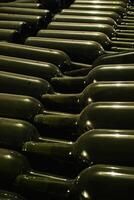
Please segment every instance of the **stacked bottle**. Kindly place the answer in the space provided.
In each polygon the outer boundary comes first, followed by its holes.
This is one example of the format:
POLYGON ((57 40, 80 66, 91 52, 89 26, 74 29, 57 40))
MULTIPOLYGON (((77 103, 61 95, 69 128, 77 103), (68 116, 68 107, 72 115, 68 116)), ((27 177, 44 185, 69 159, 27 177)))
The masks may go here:
POLYGON ((21 199, 25 198, 31 200, 40 199, 55 200, 60 199, 85 200, 87 199, 98 200, 128 199, 133 193, 133 183, 134 167, 133 163, 134 127, 133 121, 134 111, 134 100, 133 96, 134 86, 133 44, 134 28, 133 5, 131 1, 90 1, 80 0, 72 1, 60 0, 56 1, 38 0, 18 0, 14 1, 3 0, 0 4, 0 24, 1 28, 0 37, 0 88, 0 174, 1 181, 0 186, 0 199, 21 199), (18 34, 12 38, 9 31, 13 31, 18 34))

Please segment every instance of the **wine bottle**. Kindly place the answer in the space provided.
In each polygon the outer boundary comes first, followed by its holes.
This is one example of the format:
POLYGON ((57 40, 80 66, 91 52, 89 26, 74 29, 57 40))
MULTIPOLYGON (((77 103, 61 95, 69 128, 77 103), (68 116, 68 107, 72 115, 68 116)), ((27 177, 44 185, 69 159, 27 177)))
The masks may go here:
MULTIPOLYGON (((70 76, 56 77, 51 79, 51 84, 53 87, 55 91, 63 93, 77 93, 82 92, 85 88, 85 87, 94 82, 101 81, 133 81, 134 79, 134 68, 133 64, 108 64, 106 65, 101 65, 94 68, 85 76, 69 77, 70 76)), ((131 61, 130 59, 130 63, 132 63, 131 61)), ((131 59, 133 57, 132 55, 131 59)), ((118 58, 117 61, 118 63, 118 58)), ((123 59, 122 62, 123 63, 123 59)), ((127 60, 128 62, 128 59, 127 60)), ((125 63, 125 60, 124 61, 125 63)))
POLYGON ((125 15, 126 11, 126 8, 121 7, 123 6, 113 5, 115 6, 109 5, 89 5, 77 4, 73 4, 68 8, 72 9, 85 10, 93 10, 108 11, 113 11, 122 16, 125 15))
POLYGON ((21 37, 17 30, 13 30, 12 28, 12 30, 8 29, 0 29, 0 40, 3 41, 11 42, 20 43, 21 41, 21 37))
MULTIPOLYGON (((78 173, 79 173, 84 169, 92 165, 101 163, 102 164, 112 164, 128 166, 134 166, 132 157, 133 153, 134 137, 134 130, 122 130, 100 129, 94 129, 83 134, 74 142, 70 142, 62 140, 56 141, 53 139, 49 142, 36 142, 32 141, 26 142, 23 146, 23 150, 26 154, 34 155, 34 162, 36 162, 36 157, 38 156, 38 166, 40 169, 40 163, 42 160, 42 166, 44 162, 50 160, 51 164, 59 167, 52 171, 48 169, 49 173, 54 173, 61 174, 60 169, 64 169, 64 175, 71 177, 76 177, 78 173)), ((39 170, 43 170, 43 168, 39 170)))
POLYGON ((42 95, 46 93, 52 93, 54 92, 53 89, 49 83, 49 82, 43 79, 31 76, 24 75, 20 74, 12 73, 8 72, 0 71, 0 93, 6 93, 13 94, 24 95, 31 96, 38 99, 39 100, 41 100, 42 95))
POLYGON ((114 5, 112 6, 117 5, 124 7, 127 7, 127 4, 123 1, 94 1, 88 0, 90 1, 86 0, 82 1, 84 0, 75 0, 73 4, 79 4, 86 5, 84 4, 89 5, 87 4, 91 5, 89 4, 93 5, 97 5, 95 4, 100 5, 111 5, 109 6, 114 5))
POLYGON ((20 34, 22 39, 23 39, 30 34, 31 34, 32 30, 31 31, 31 27, 28 23, 21 21, 23 22, 19 21, 2 21, 1 19, 0 24, 0 29, 12 29, 17 30, 20 34))
POLYGON ((134 130, 122 130, 100 129, 95 129, 87 132, 83 134, 74 142, 70 142, 62 140, 58 140, 49 138, 41 138, 36 128, 31 124, 25 121, 21 120, 12 119, 4 118, 0 118, 0 130, 1 128, 0 137, 0 148, 6 148, 18 151, 26 155, 30 163, 33 167, 42 171, 46 170, 50 173, 51 172, 63 175, 63 171, 65 176, 76 177, 79 172, 92 164, 103 163, 116 164, 120 165, 133 166, 133 162, 132 157, 133 152, 132 148, 127 148, 133 146, 134 140, 134 130), (55 169, 51 168, 48 162, 52 164, 52 166, 56 165, 57 167, 55 169), (65 169, 61 171, 61 167, 65 169), (123 154, 125 150, 125 155, 123 154))
POLYGON ((13 0, 1 0, 2 3, 6 2, 4 3, 15 1, 13 0))
POLYGON ((27 4, 23 3, 17 3, 13 2, 10 2, 6 3, 0 3, 0 7, 8 6, 13 7, 26 8, 35 8, 33 9, 43 8, 43 5, 39 3, 25 3, 27 4))
POLYGON ((34 117, 36 114, 41 112, 43 107, 42 108, 42 104, 36 99, 28 96, 24 96, 11 94, 0 93, 0 117, 18 118, 19 119, 29 120, 31 121, 34 117))
POLYGON ((132 59, 133 51, 128 51, 128 50, 127 48, 125 52, 125 50, 122 52, 105 56, 106 55, 102 55, 102 56, 97 58, 94 62, 93 65, 94 67, 102 64, 111 64, 109 63, 114 64, 120 63, 120 64, 122 63, 127 64, 132 63, 132 59))
POLYGON ((30 123, 26 121, 17 119, 4 118, 0 117, 0 126, 1 130, 0 135, 0 146, 3 148, 7 148, 18 151, 22 151, 22 147, 24 143, 29 141, 42 142, 51 142, 52 139, 48 138, 44 138, 40 136, 36 128, 30 123))
POLYGON ((54 50, 46 48, 33 47, 26 45, 21 45, 12 43, 0 42, 0 54, 3 55, 16 57, 29 59, 33 59, 38 61, 49 62, 56 65, 58 67, 62 70, 65 71, 63 70, 67 71, 67 70, 71 64, 70 57, 69 59, 68 55, 63 52, 58 50, 54 50))
POLYGON ((118 47, 112 47, 112 50, 116 52, 128 51, 129 52, 130 51, 131 53, 134 49, 134 48, 130 48, 118 47))
POLYGON ((83 63, 88 64, 92 64, 93 60, 94 60, 98 57, 104 54, 104 51, 102 47, 99 43, 93 41, 77 40, 65 39, 51 38, 33 37, 29 37, 25 40, 25 44, 28 45, 42 47, 47 48, 51 48, 61 50, 68 54, 72 61, 80 62, 83 63))
POLYGON ((0 7, 0 13, 16 14, 29 15, 34 15, 41 16, 47 19, 49 19, 51 15, 50 16, 50 11, 43 9, 36 9, 28 8, 24 8, 10 7, 6 6, 4 7, 0 7))
MULTIPOLYGON (((33 148, 30 147, 34 144, 33 142, 35 142, 35 147, 36 146, 36 142, 39 143, 39 142, 44 143, 44 148, 47 142, 52 144, 52 141, 55 145, 56 141, 58 143, 62 141, 58 140, 54 140, 50 138, 51 136, 51 134, 49 138, 43 137, 40 136, 37 130, 31 123, 21 120, 5 118, 0 118, 0 130, 1 128, 0 135, 0 148, 6 148, 17 151, 21 153, 27 157, 30 163, 33 168, 38 170, 50 172, 57 172, 62 175, 64 174, 60 173, 63 172, 65 172, 65 170, 60 170, 62 172, 60 172, 59 173, 60 166, 59 166, 57 162, 57 167, 56 166, 54 171, 53 169, 53 165, 50 164, 53 163, 51 159, 47 159, 47 156, 45 156, 45 152, 43 158, 42 155, 43 155, 41 151, 42 148, 35 149, 33 153, 33 148), (26 147, 29 150, 27 151, 26 152, 26 147), (59 167, 59 169, 57 169, 58 165, 59 167), (31 153, 30 151, 31 148, 31 153)), ((69 170, 68 176, 70 175, 70 171, 69 170)))
POLYGON ((127 29, 127 32, 122 32, 125 30, 121 30, 118 32, 111 26, 107 24, 91 23, 82 23, 66 22, 52 22, 48 25, 48 29, 61 30, 65 30, 82 31, 99 32, 106 34, 109 38, 115 37, 120 38, 122 38, 123 41, 123 38, 130 38, 130 35, 132 39, 134 37, 133 33, 131 33, 131 36, 127 29))
POLYGON ((112 165, 95 165, 84 170, 74 179, 68 179, 65 177, 53 176, 55 175, 36 172, 31 169, 27 160, 27 159, 17 152, 4 149, 0 149, 0 162, 1 160, 0 173, 1 181, 0 185, 8 184, 10 187, 14 185, 15 190, 27 194, 28 196, 41 195, 46 196, 50 198, 67 199, 87 199, 87 196, 97 200, 102 199, 106 200, 108 196, 110 200, 115 199, 115 200, 120 199, 126 199, 133 194, 133 177, 134 171, 132 167, 128 167, 112 165), (102 189, 105 188, 105 190, 102 189))
POLYGON ((112 51, 104 51, 104 50, 100 44, 94 41, 80 40, 62 39, 56 38, 52 38, 32 37, 28 37, 25 42, 26 45, 36 46, 38 47, 51 48, 60 50, 65 51, 73 61, 80 62, 87 64, 91 64, 94 66, 92 67, 102 64, 107 64, 112 63, 110 64, 117 63, 129 63, 133 57, 129 56, 133 53, 131 52, 122 52, 120 53, 112 51), (127 56, 128 58, 129 59, 125 60, 127 56))
POLYGON ((115 20, 110 17, 94 16, 86 16, 72 15, 68 15, 58 14, 54 16, 53 21, 58 22, 68 22, 85 23, 94 23, 107 24, 111 26, 116 29, 117 34, 118 36, 118 32, 124 32, 126 33, 130 31, 133 33, 134 31, 134 27, 132 23, 128 23, 127 21, 127 23, 123 22, 121 24, 117 24, 115 20))
MULTIPOLYGON (((64 194, 67 199, 66 194, 66 190, 70 184, 68 185, 69 180, 66 182, 66 179, 59 177, 57 175, 58 184, 61 184, 59 185, 55 184, 55 181, 49 185, 49 176, 51 176, 51 174, 47 174, 38 172, 33 170, 30 166, 28 160, 21 154, 15 151, 13 151, 6 149, 0 149, 0 160, 1 164, 0 169, 0 175, 2 182, 1 180, 0 186, 4 188, 4 189, 8 187, 9 189, 11 188, 15 191, 21 194, 22 193, 24 197, 28 197, 31 199, 37 199, 37 196, 40 200, 43 194, 47 198, 48 196, 50 200, 51 197, 55 197, 55 194, 57 194, 56 196, 60 198, 64 197, 64 194), (63 193, 62 195, 58 195, 56 191, 62 188, 63 193), (66 183, 66 186, 64 188, 64 183, 66 183), (27 184, 26 180, 27 178, 28 182, 27 184), (44 187, 45 185, 50 187, 44 187), (55 188, 56 185, 59 187, 55 188), (24 185, 26 187, 23 187, 23 183, 24 185), (43 182, 41 184, 40 180, 41 181, 43 182), (63 185, 63 189, 62 187, 62 183, 63 185), (52 193, 50 191, 51 189, 52 193), (61 178, 61 182, 60 179, 60 178, 61 178), (28 190, 29 187, 29 192, 28 190)), ((55 180, 56 177, 54 177, 50 180, 55 180)))
POLYGON ((40 1, 36 0, 15 0, 15 3, 38 3, 40 1))
POLYGON ((25 8, 35 8, 33 9, 43 8, 51 10, 52 12, 56 12, 60 10, 62 7, 61 0, 55 1, 57 0, 53 1, 43 0, 38 0, 40 1, 30 2, 21 2, 17 1, 9 3, 0 3, 0 6, 8 6, 12 7, 25 8))
POLYGON ((17 14, 16 14, 0 13, 0 20, 13 21, 23 21, 29 23, 33 30, 37 31, 40 28, 45 26, 43 25, 47 25, 48 21, 49 20, 44 19, 44 17, 35 15, 31 15, 17 14))
POLYGON ((36 115, 40 113, 48 114, 52 114, 56 115, 63 114, 64 116, 64 113, 58 112, 53 112, 45 110, 43 104, 38 100, 33 97, 21 95, 10 94, 4 93, 0 93, 0 117, 9 118, 25 120, 30 122, 34 123, 33 120, 35 116, 36 115))
POLYGON ((115 12, 111 11, 104 11, 94 10, 96 11, 90 10, 83 10, 67 9, 63 9, 60 13, 60 14, 65 15, 72 15, 87 16, 95 16, 96 18, 96 16, 100 17, 98 16, 103 17, 111 17, 113 19, 119 24, 122 22, 122 19, 120 15, 115 12))
POLYGON ((88 40, 94 41, 100 43, 102 47, 106 50, 111 50, 111 47, 117 46, 120 47, 125 47, 132 48, 133 46, 131 39, 126 38, 119 38, 121 40, 117 40, 119 39, 117 38, 114 38, 114 41, 110 40, 107 36, 106 34, 99 32, 81 31, 61 30, 53 30, 45 29, 47 30, 42 30, 38 31, 37 36, 38 37, 55 38, 69 39, 84 40, 88 40), (128 39, 128 41, 126 40, 128 39))
POLYGON ((79 113, 89 104, 93 102, 104 101, 134 101, 133 97, 134 87, 134 83, 132 82, 123 82, 117 81, 111 82, 113 81, 107 82, 102 81, 100 82, 93 83, 87 86, 81 93, 75 94, 62 94, 58 93, 54 94, 49 94, 47 93, 42 95, 41 100, 41 102, 46 106, 44 107, 48 109, 49 110, 73 113, 79 113))
POLYGON ((11 192, 3 190, 0 190, 0 200, 24 200, 24 198, 16 193, 11 192))
POLYGON ((48 81, 50 81, 52 77, 62 77, 63 75, 59 69, 58 67, 53 64, 39 61, 38 62, 34 60, 19 58, 8 56, 6 56, 0 55, 0 71, 10 72, 20 74, 32 76, 38 77, 44 79, 48 81))
POLYGON ((63 9, 60 14, 67 15, 72 15, 87 16, 96 16, 94 17, 98 16, 99 18, 99 16, 103 17, 107 16, 105 17, 109 17, 115 20, 117 24, 126 23, 128 22, 133 23, 132 20, 133 20, 133 16, 132 12, 128 11, 127 15, 125 16, 123 16, 123 18, 117 13, 113 11, 102 11, 101 9, 101 11, 97 9, 98 10, 84 10, 78 9, 80 10, 76 9, 63 9), (130 16, 129 14, 130 12, 130 16))
POLYGON ((132 102, 95 102, 97 103, 92 103, 83 109, 80 114, 65 114, 61 115, 55 114, 57 115, 51 114, 37 114, 34 119, 34 122, 40 133, 43 137, 44 130, 45 132, 45 136, 49 136, 50 131, 51 135, 55 138, 64 138, 73 140, 77 138, 82 134, 87 131, 93 129, 101 128, 114 129, 133 129, 134 127, 133 123, 134 109, 134 103, 132 102))
POLYGON ((134 41, 133 36, 133 34, 131 33, 126 33, 130 35, 129 36, 128 38, 122 38, 122 36, 124 36, 124 32, 123 34, 120 32, 120 39, 119 37, 117 38, 118 37, 113 37, 112 39, 113 43, 115 41, 122 41, 126 42, 124 41, 129 42, 133 42, 134 41), (132 37, 132 38, 131 39, 131 37, 132 37))

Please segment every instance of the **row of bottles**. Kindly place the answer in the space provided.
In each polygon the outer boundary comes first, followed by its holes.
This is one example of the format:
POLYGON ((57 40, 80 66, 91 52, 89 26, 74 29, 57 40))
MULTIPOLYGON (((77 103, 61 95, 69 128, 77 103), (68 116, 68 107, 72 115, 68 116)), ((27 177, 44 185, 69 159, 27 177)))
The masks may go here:
POLYGON ((15 199, 17 200, 25 198, 28 200, 42 199, 53 200, 65 199, 70 200, 108 200, 126 199, 133 194, 133 178, 134 170, 133 159, 134 127, 133 123, 134 109, 134 101, 133 97, 134 85, 133 45, 134 35, 134 10, 132 2, 124 0, 120 1, 93 1, 77 0, 73 1, 29 0, 3 0, 0 4, 0 45, 0 164, 0 199, 15 199))

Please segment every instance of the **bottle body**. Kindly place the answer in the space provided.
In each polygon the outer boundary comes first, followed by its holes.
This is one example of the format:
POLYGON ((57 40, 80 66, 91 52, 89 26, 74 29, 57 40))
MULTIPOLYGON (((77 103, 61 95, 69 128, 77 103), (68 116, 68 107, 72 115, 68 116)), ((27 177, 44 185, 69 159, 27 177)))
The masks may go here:
POLYGON ((38 61, 49 62, 56 65, 58 67, 64 71, 64 67, 66 67, 70 65, 70 63, 71 63, 69 58, 64 52, 56 50, 49 49, 43 48, 20 45, 11 43, 1 42, 0 45, 0 51, 1 55, 12 56, 14 57, 15 54, 15 56, 20 58, 33 59, 38 61))
POLYGON ((103 48, 101 47, 99 43, 93 41, 89 41, 75 40, 50 38, 34 37, 29 37, 24 44, 29 45, 41 47, 57 49, 61 50, 67 53, 71 59, 73 61, 80 62, 88 64, 91 64, 97 57, 101 56, 104 52, 103 48))

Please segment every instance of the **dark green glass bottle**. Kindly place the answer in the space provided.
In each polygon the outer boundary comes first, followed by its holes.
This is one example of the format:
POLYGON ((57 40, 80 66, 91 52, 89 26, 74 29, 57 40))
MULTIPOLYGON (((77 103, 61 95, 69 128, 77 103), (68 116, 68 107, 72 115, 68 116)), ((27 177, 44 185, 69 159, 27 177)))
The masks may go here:
POLYGON ((55 38, 70 39, 81 40, 85 40, 90 41, 88 40, 94 41, 100 43, 102 47, 106 50, 111 50, 111 48, 115 46, 118 47, 123 47, 132 48, 133 46, 131 39, 132 38, 114 38, 114 41, 110 40, 107 36, 106 34, 99 32, 81 31, 61 30, 52 30, 47 29, 45 30, 41 30, 37 33, 37 37, 50 38, 55 38))
POLYGON ((0 117, 5 117, 28 120, 32 120, 36 114, 41 112, 43 107, 42 108, 42 104, 36 99, 32 97, 26 96, 16 95, 12 94, 8 94, 0 93, 0 117))
POLYGON ((133 51, 128 51, 128 49, 125 50, 121 52, 118 52, 118 53, 111 55, 113 54, 109 55, 106 55, 108 56, 103 55, 99 57, 94 61, 93 65, 94 67, 99 65, 106 64, 126 64, 133 63, 132 61, 133 55, 133 51))
POLYGON ((39 61, 38 62, 34 60, 19 58, 15 57, 7 56, 0 55, 0 69, 1 71, 10 72, 14 73, 27 75, 31 76, 35 76, 46 80, 49 81, 50 81, 51 78, 56 77, 61 77, 63 76, 61 72, 58 67, 53 64, 39 61))
POLYGON ((45 80, 40 78, 24 75, 16 74, 17 73, 12 73, 8 72, 0 71, 0 93, 6 93, 13 94, 24 95, 31 96, 38 99, 39 100, 41 100, 42 95, 46 93, 54 93, 53 89, 49 83, 45 80))
POLYGON ((41 99, 43 99, 41 101, 45 106, 48 110, 62 111, 72 113, 80 113, 84 107, 93 102, 104 101, 134 101, 133 97, 134 87, 134 82, 126 82, 116 81, 112 82, 110 81, 106 82, 103 81, 99 82, 93 83, 87 86, 82 92, 83 93, 73 94, 62 94, 58 93, 54 94, 44 94, 41 99))
POLYGON ((10 5, 8 8, 8 5, 4 7, 0 7, 0 13, 16 14, 29 15, 41 16, 47 19, 51 16, 49 11, 47 10, 41 9, 25 8, 10 7, 10 5))
POLYGON ((80 135, 89 130, 98 128, 117 129, 132 129, 134 128, 133 123, 134 110, 134 106, 133 102, 95 102, 97 103, 92 103, 83 109, 81 113, 76 115, 77 114, 64 114, 60 115, 56 114, 57 115, 51 114, 39 114, 35 116, 34 121, 34 122, 38 128, 39 131, 42 136, 45 132, 45 136, 50 136, 56 138, 62 138, 74 140, 80 136, 80 135))
POLYGON ((127 32, 129 30, 134 30, 134 27, 131 22, 129 26, 129 21, 123 22, 120 24, 117 23, 113 18, 105 16, 106 17, 102 16, 84 16, 74 15, 56 14, 53 19, 53 21, 62 22, 68 22, 85 23, 94 23, 107 24, 113 26, 116 30, 118 32, 125 30, 127 32))
POLYGON ((21 37, 17 30, 12 30, 14 29, 10 30, 12 29, 0 29, 0 41, 5 41, 10 42, 21 43, 22 42, 21 37))
POLYGON ((25 199, 21 196, 16 193, 11 192, 3 190, 0 190, 0 200, 27 200, 25 199))
POLYGON ((96 20, 96 23, 88 23, 72 22, 54 22, 56 21, 49 23, 48 28, 48 29, 57 30, 64 30, 81 31, 85 31, 96 32, 100 32, 105 34, 110 38, 115 37, 119 38, 121 37, 123 41, 123 38, 134 38, 133 30, 130 29, 133 27, 131 27, 126 25, 126 28, 125 25, 119 25, 122 27, 122 31, 121 29, 117 29, 117 30, 112 26, 108 24, 104 23, 99 24, 96 20), (133 31, 131 32, 129 31, 133 31), (131 35, 129 34, 131 33, 131 35))
POLYGON ((111 5, 89 5, 77 4, 73 4, 68 8, 72 9, 85 10, 92 10, 107 11, 113 11, 117 13, 122 16, 125 15, 126 11, 126 8, 122 8, 124 7, 117 5, 111 6, 113 5, 109 6, 111 5))
POLYGON ((14 188, 27 196, 33 196, 37 195, 36 197, 42 194, 42 195, 50 198, 65 199, 90 199, 97 200, 102 199, 106 200, 108 196, 110 200, 115 199, 115 200, 120 199, 126 200, 128 197, 133 194, 133 179, 134 169, 131 167, 127 167, 112 165, 95 165, 84 170, 74 179, 68 179, 64 177, 55 176, 51 174, 45 174, 33 171, 30 167, 25 157, 20 154, 16 152, 4 149, 0 149, 0 163, 1 161, 0 169, 1 185, 5 184, 10 186, 14 186, 14 188))
POLYGON ((16 14, 0 13, 0 20, 9 21, 23 21, 30 24, 31 27, 33 31, 33 34, 35 34, 37 30, 38 30, 46 25, 47 25, 48 21, 41 16, 33 15, 16 14))
POLYGON ((127 4, 123 1, 108 1, 110 0, 106 1, 98 1, 100 2, 96 1, 94 1, 88 0, 90 1, 84 0, 85 1, 79 0, 75 0, 74 4, 79 4, 86 5, 84 4, 89 5, 87 4, 91 5, 89 4, 93 5, 97 5, 95 4, 100 5, 114 5, 112 6, 117 5, 124 7, 127 7, 127 4))
POLYGON ((32 31, 31 27, 28 23, 21 21, 2 21, 1 19, 0 24, 0 29, 10 29, 17 30, 20 34, 22 39, 24 40, 25 37, 32 33, 32 31))
POLYGON ((10 2, 6 3, 0 3, 0 7, 8 6, 13 7, 26 8, 34 8, 32 9, 44 8, 44 6, 40 3, 21 3, 10 2))
POLYGON ((0 42, 0 54, 3 55, 16 57, 29 59, 33 59, 38 61, 49 62, 53 64, 54 64, 61 69, 65 70, 68 69, 71 64, 71 62, 69 56, 63 52, 62 51, 54 50, 46 48, 33 47, 25 45, 26 46, 12 43, 0 42))
POLYGON ((92 64, 93 60, 94 60, 104 54, 104 51, 102 47, 99 43, 92 41, 79 40, 65 39, 51 38, 33 37, 29 37, 25 40, 25 44, 28 45, 41 47, 45 48, 49 48, 61 50, 68 54, 72 61, 77 62, 79 62, 87 64, 92 64))
MULTIPOLYGON (((57 77, 51 79, 51 84, 53 87, 55 91, 63 93, 77 93, 82 92, 85 88, 85 87, 94 82, 103 81, 133 81, 134 79, 134 65, 132 64, 109 64, 105 65, 101 65, 96 67, 89 72, 88 75, 84 76, 70 77, 69 76, 57 77)), ((127 62, 130 58, 130 63, 132 62, 133 54, 134 53, 129 53, 131 54, 124 54, 129 57, 128 58, 127 62)), ((125 60, 122 55, 122 61, 121 61, 117 59, 116 61, 120 63, 123 63, 123 60, 125 63, 125 60)))
POLYGON ((42 138, 39 134, 36 128, 30 123, 26 121, 22 120, 8 118, 4 118, 0 117, 0 130, 1 128, 0 136, 0 147, 5 148, 13 149, 14 150, 18 151, 22 151, 22 147, 24 143, 29 141, 44 142, 51 142, 51 139, 47 138, 42 138))
POLYGON ((3 93, 0 93, 0 117, 11 118, 15 119, 19 119, 28 121, 33 122, 34 116, 40 113, 49 114, 56 114, 58 115, 62 113, 57 112, 54 113, 50 111, 45 110, 43 104, 38 100, 32 97, 28 96, 3 93))
POLYGON ((43 143, 39 142, 30 142, 32 141, 26 142, 23 146, 23 150, 27 155, 31 155, 32 159, 34 160, 33 165, 34 167, 36 164, 36 168, 40 168, 43 172, 43 167, 43 163, 50 162, 52 166, 56 166, 55 171, 50 168, 47 171, 72 177, 76 177, 78 173, 79 173, 84 169, 92 165, 101 163, 104 164, 112 164, 128 166, 133 166, 133 160, 134 130, 122 130, 100 129, 94 129, 83 134, 74 142, 69 142, 62 140, 57 141, 57 140, 52 139, 51 142, 44 141, 43 143), (42 169, 40 163, 42 162, 42 169), (40 162, 39 161, 40 158, 40 162))
POLYGON ((99 16, 106 17, 110 17, 116 21, 116 22, 120 24, 122 20, 122 19, 119 14, 115 13, 117 12, 109 11, 102 11, 94 10, 96 11, 90 10, 83 10, 67 9, 63 9, 60 14, 67 15, 72 15, 87 16, 99 16))

